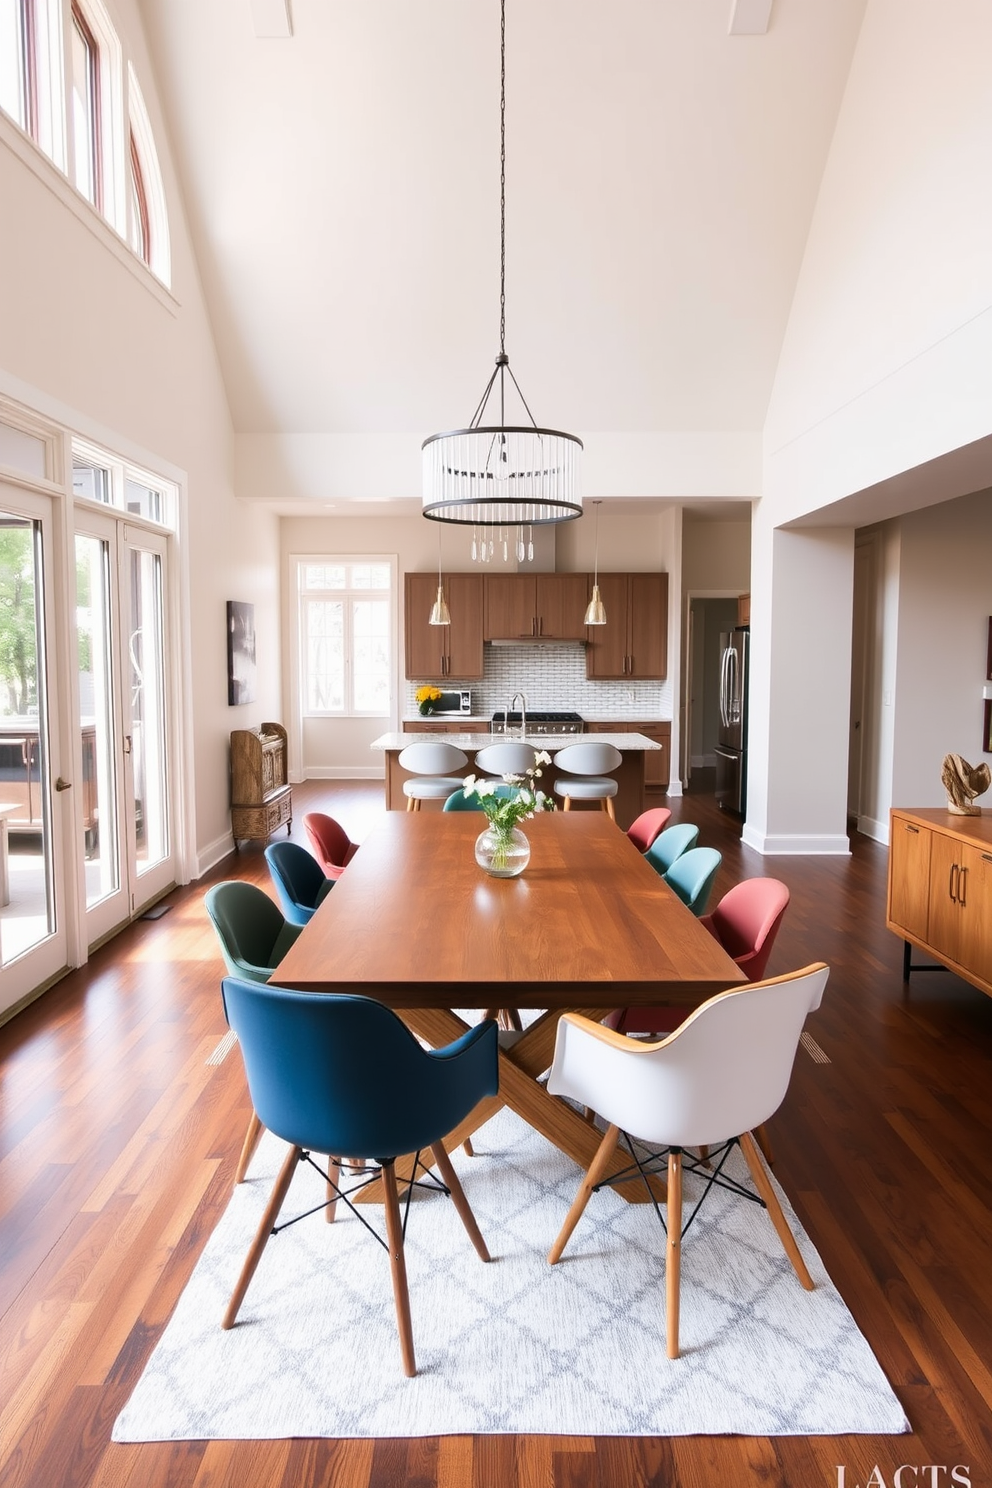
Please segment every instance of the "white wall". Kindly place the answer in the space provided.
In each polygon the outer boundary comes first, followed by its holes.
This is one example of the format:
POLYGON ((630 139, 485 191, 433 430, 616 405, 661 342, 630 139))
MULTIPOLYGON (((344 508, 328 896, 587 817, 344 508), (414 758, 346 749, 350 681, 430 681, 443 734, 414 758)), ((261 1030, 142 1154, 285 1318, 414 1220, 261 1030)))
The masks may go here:
POLYGON ((983 688, 986 677, 989 617, 992 612, 992 491, 987 491, 899 519, 898 633, 893 725, 892 786, 887 806, 940 806, 947 800, 939 777, 944 754, 955 751, 973 764, 992 761, 983 751, 983 688))
POLYGON ((33 391, 67 408, 76 429, 133 456, 138 449, 185 472, 188 495, 189 616, 197 848, 202 865, 229 844, 228 730, 280 715, 276 520, 234 500, 232 427, 157 95, 135 0, 118 0, 114 16, 130 48, 153 127, 168 200, 174 281, 167 294, 46 160, 7 119, 0 117, 0 196, 4 224, 0 239, 0 378, 30 401, 33 391), (227 708, 225 602, 229 598, 255 601, 258 642, 259 701, 255 705, 227 708))
POLYGON ((992 54, 992 7, 980 0, 869 0, 814 215, 765 426, 764 500, 774 503, 776 521, 788 520, 985 436, 992 430, 992 193, 984 189, 992 156, 992 90, 988 85, 988 59, 992 54))

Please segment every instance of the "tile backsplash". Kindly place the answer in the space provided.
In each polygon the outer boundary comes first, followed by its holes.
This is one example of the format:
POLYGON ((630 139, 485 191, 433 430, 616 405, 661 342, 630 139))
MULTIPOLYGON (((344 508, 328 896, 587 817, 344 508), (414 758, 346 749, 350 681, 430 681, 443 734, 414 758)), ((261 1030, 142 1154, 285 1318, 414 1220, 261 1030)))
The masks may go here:
MULTIPOLYGON (((506 707, 516 691, 525 693, 529 709, 572 710, 591 720, 633 720, 670 719, 672 715, 672 683, 629 680, 591 681, 586 679, 585 648, 580 644, 484 645, 484 676, 482 680, 443 679, 445 690, 472 689, 472 715, 485 716, 506 707)), ((415 693, 418 681, 408 682, 401 708, 401 716, 416 713, 415 693)))

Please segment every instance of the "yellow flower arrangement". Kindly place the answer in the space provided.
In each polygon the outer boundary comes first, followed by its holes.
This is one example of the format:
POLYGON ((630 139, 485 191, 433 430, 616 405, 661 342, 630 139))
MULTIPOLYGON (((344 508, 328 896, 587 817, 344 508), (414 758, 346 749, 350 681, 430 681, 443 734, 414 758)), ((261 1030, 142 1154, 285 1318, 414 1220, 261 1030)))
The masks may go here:
POLYGON ((419 711, 423 715, 429 715, 435 711, 435 705, 440 699, 442 694, 440 689, 430 684, 421 685, 416 691, 415 696, 419 711))

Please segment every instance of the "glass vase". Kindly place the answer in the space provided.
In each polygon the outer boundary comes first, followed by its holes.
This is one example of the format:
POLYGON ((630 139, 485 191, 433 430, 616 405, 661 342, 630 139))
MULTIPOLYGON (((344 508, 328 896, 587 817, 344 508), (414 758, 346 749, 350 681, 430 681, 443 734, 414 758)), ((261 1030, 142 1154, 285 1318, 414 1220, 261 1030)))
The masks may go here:
POLYGON ((527 837, 519 828, 499 829, 489 824, 478 837, 475 844, 475 855, 477 863, 489 875, 500 878, 516 877, 523 872, 530 860, 530 847, 527 837))

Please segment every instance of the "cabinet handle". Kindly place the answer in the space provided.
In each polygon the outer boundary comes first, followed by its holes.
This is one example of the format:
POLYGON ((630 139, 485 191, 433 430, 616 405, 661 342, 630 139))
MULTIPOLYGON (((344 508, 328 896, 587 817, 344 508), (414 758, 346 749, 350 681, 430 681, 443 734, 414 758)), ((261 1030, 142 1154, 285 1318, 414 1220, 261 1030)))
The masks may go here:
POLYGON ((908 832, 919 835, 919 828, 908 823, 904 823, 904 829, 908 832))
POLYGON ((956 901, 956 882, 959 871, 959 865, 955 863, 950 866, 948 890, 949 896, 952 901, 956 901))
POLYGON ((968 871, 967 867, 961 867, 959 877, 959 885, 960 889, 958 901, 962 908, 966 907, 966 897, 967 875, 968 871))

